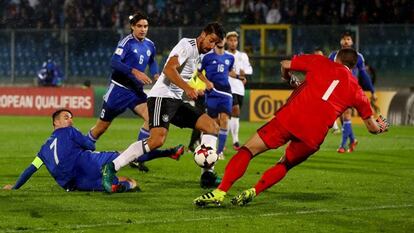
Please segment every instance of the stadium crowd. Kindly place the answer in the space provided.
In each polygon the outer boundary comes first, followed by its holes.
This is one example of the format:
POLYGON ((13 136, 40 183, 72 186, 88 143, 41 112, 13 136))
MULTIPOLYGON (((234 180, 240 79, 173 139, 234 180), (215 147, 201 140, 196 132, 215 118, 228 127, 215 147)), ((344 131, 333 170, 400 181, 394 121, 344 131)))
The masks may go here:
POLYGON ((0 28, 122 28, 128 25, 128 16, 137 9, 143 11, 150 17, 152 26, 200 26, 209 21, 216 20, 250 24, 278 23, 301 24, 364 24, 414 23, 414 1, 404 0, 342 0, 338 1, 320 0, 217 0, 213 1, 203 0, 64 0, 0 0, 0 28))

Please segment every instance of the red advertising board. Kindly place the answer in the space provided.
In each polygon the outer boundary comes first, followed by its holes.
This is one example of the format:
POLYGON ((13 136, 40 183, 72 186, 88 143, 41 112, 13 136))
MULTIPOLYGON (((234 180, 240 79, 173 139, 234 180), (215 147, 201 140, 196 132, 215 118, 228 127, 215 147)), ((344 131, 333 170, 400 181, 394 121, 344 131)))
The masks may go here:
POLYGON ((72 111, 75 116, 85 116, 92 117, 94 112, 94 93, 92 88, 66 88, 44 87, 35 88, 29 87, 0 87, 0 115, 50 115, 57 109, 66 108, 72 111))

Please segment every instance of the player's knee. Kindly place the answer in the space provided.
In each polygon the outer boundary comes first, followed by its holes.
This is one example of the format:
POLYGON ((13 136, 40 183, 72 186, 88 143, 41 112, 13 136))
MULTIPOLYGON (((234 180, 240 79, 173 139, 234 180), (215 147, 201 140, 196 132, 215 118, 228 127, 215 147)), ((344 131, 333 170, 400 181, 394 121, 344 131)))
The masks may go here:
POLYGON ((347 110, 343 113, 342 118, 344 120, 351 120, 352 115, 352 111, 351 110, 347 110))
POLYGON ((220 129, 219 125, 214 121, 210 121, 206 126, 207 126, 205 133, 212 134, 218 134, 218 133, 220 129))
POLYGON ((227 115, 223 117, 220 117, 219 121, 220 125, 220 128, 225 129, 229 128, 228 127, 228 119, 229 119, 227 115))
POLYGON ((238 107, 233 106, 232 113, 232 117, 239 117, 240 113, 240 111, 238 107))
POLYGON ((204 133, 211 134, 218 134, 219 130, 219 126, 216 122, 215 120, 214 120, 206 114, 203 114, 198 120, 195 127, 204 133))
POLYGON ((160 147, 164 144, 165 140, 165 136, 155 136, 157 137, 151 136, 153 137, 148 138, 147 142, 149 147, 150 147, 151 151, 152 150, 156 149, 160 147))
POLYGON ((287 158, 285 157, 287 156, 282 156, 278 162, 277 164, 279 164, 285 166, 286 169, 289 170, 295 166, 293 163, 289 162, 287 158))

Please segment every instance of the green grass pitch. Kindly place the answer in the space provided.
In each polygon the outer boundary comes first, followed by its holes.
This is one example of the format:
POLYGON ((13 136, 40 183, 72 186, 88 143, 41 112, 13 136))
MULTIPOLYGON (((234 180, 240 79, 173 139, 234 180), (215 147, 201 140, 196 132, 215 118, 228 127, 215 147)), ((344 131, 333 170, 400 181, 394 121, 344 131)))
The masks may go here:
MULTIPOLYGON (((360 143, 353 154, 337 154, 336 149, 341 137, 337 135, 329 135, 319 151, 307 161, 290 171, 280 183, 263 193, 245 207, 232 207, 228 198, 224 207, 201 209, 192 206, 193 199, 206 192, 199 187, 200 170, 195 164, 190 153, 186 153, 179 162, 166 158, 148 162, 150 173, 141 173, 126 166, 119 174, 135 178, 141 187, 143 192, 108 195, 97 192, 66 192, 59 187, 43 166, 20 190, 0 190, 0 232, 336 232, 414 232, 414 127, 394 127, 384 135, 371 135, 361 126, 355 126, 354 130, 360 143)), ((30 164, 44 141, 53 131, 49 117, 0 117, 0 185, 14 183, 20 173, 30 164)), ((135 140, 142 121, 135 119, 117 119, 97 144, 97 150, 122 150, 135 140)), ((265 169, 276 163, 283 152, 282 148, 262 154, 252 161, 245 175, 229 192, 230 197, 255 184, 265 169)), ((180 143, 187 145, 191 130, 172 127, 165 147, 180 143)), ((240 137, 244 142, 261 124, 242 122, 240 137)), ((94 124, 95 118, 75 118, 75 126, 85 133, 94 124)), ((225 161, 219 161, 215 169, 221 175, 228 160, 234 152, 228 142, 225 161)))

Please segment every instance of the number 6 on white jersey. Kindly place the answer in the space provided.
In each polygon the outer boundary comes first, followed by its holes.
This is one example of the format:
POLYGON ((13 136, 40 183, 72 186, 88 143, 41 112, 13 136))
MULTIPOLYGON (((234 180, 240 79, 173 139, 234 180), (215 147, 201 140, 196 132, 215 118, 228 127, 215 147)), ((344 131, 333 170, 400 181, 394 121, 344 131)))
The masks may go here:
POLYGON ((53 148, 55 162, 57 166, 59 163, 59 161, 57 153, 57 139, 56 137, 50 146, 51 151, 53 148))
POLYGON ((331 84, 326 91, 322 97, 323 100, 326 101, 327 101, 330 96, 338 84, 339 82, 339 80, 333 80, 331 84))

